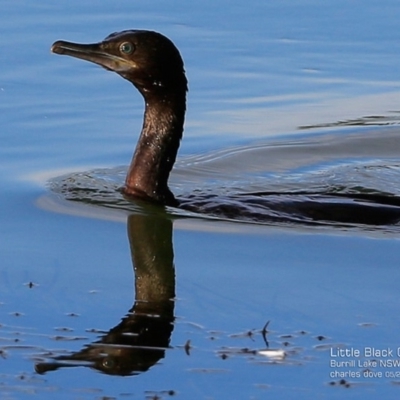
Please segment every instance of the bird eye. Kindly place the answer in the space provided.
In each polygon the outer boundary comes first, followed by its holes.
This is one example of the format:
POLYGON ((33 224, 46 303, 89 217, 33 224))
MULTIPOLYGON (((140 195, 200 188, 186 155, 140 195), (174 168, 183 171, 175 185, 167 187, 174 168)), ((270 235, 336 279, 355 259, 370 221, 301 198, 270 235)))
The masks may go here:
POLYGON ((123 42, 120 46, 119 48, 121 52, 128 55, 131 54, 134 50, 134 45, 129 42, 123 42))

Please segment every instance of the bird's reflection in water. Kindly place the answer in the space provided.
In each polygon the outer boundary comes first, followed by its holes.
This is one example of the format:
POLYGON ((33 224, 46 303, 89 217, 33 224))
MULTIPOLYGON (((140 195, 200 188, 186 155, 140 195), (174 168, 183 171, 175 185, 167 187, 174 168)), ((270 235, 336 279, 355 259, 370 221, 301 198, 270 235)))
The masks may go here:
POLYGON ((161 215, 129 215, 128 220, 128 233, 135 276, 135 301, 133 306, 119 324, 111 329, 97 341, 86 346, 80 351, 67 355, 57 356, 45 362, 38 362, 35 366, 35 370, 39 373, 43 373, 64 367, 87 366, 108 374, 117 375, 130 375, 146 371, 164 357, 169 344, 173 328, 175 288, 175 275, 173 261, 172 230, 172 221, 161 215))

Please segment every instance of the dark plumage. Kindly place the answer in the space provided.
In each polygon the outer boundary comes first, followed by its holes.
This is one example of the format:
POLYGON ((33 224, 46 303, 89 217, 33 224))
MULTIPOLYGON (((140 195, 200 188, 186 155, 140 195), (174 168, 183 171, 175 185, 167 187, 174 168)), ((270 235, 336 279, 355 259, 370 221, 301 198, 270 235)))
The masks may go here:
POLYGON ((132 83, 144 97, 145 105, 143 128, 127 174, 123 192, 128 196, 171 206, 177 206, 194 211, 210 214, 226 218, 262 222, 286 222, 308 224, 320 223, 378 225, 397 224, 400 220, 400 201, 398 197, 375 193, 345 193, 309 193, 305 191, 293 193, 280 193, 266 192, 214 197, 209 195, 191 196, 178 202, 168 187, 168 179, 176 158, 182 136, 186 106, 187 81, 181 56, 174 44, 166 37, 156 32, 139 30, 129 30, 109 35, 103 42, 95 44, 78 44, 61 41, 54 42, 52 49, 54 53, 68 55, 95 63, 117 73, 132 83))
POLYGON ((185 75, 183 62, 179 52, 173 43, 166 37, 156 32, 137 30, 129 30, 109 35, 103 42, 92 44, 79 44, 62 41, 55 42, 52 47, 52 52, 71 56, 93 62, 117 73, 132 83, 144 97, 145 105, 143 128, 127 174, 124 189, 126 195, 153 201, 162 204, 176 206, 178 202, 168 187, 168 180, 170 172, 175 162, 178 149, 182 137, 186 105, 187 80, 185 75))

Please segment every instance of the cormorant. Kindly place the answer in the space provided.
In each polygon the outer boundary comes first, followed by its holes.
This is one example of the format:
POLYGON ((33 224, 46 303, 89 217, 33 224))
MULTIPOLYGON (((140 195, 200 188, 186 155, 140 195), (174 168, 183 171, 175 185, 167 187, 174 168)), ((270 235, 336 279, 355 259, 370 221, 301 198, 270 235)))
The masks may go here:
POLYGON ((144 97, 145 105, 143 128, 126 177, 123 193, 127 196, 170 206, 177 206, 194 211, 234 219, 261 222, 291 222, 305 224, 327 223, 377 225, 397 224, 400 220, 400 198, 382 193, 310 193, 306 192, 286 193, 267 192, 240 194, 218 198, 208 195, 192 196, 178 201, 168 187, 168 179, 175 160, 182 136, 186 106, 186 94, 188 89, 183 60, 177 48, 168 38, 157 32, 141 30, 128 30, 109 35, 102 42, 94 44, 79 44, 62 41, 55 42, 51 48, 54 53, 68 55, 90 61, 117 73, 132 83, 144 97))

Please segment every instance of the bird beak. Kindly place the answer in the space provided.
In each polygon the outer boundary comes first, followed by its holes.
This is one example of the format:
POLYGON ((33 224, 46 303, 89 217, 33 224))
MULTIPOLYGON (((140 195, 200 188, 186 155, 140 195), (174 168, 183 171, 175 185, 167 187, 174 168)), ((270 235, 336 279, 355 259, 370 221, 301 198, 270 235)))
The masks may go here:
POLYGON ((51 46, 51 51, 56 54, 67 55, 95 63, 107 69, 118 73, 122 73, 125 71, 134 67, 133 63, 120 56, 117 56, 108 52, 102 48, 102 43, 90 44, 81 44, 63 41, 57 41, 51 46))

